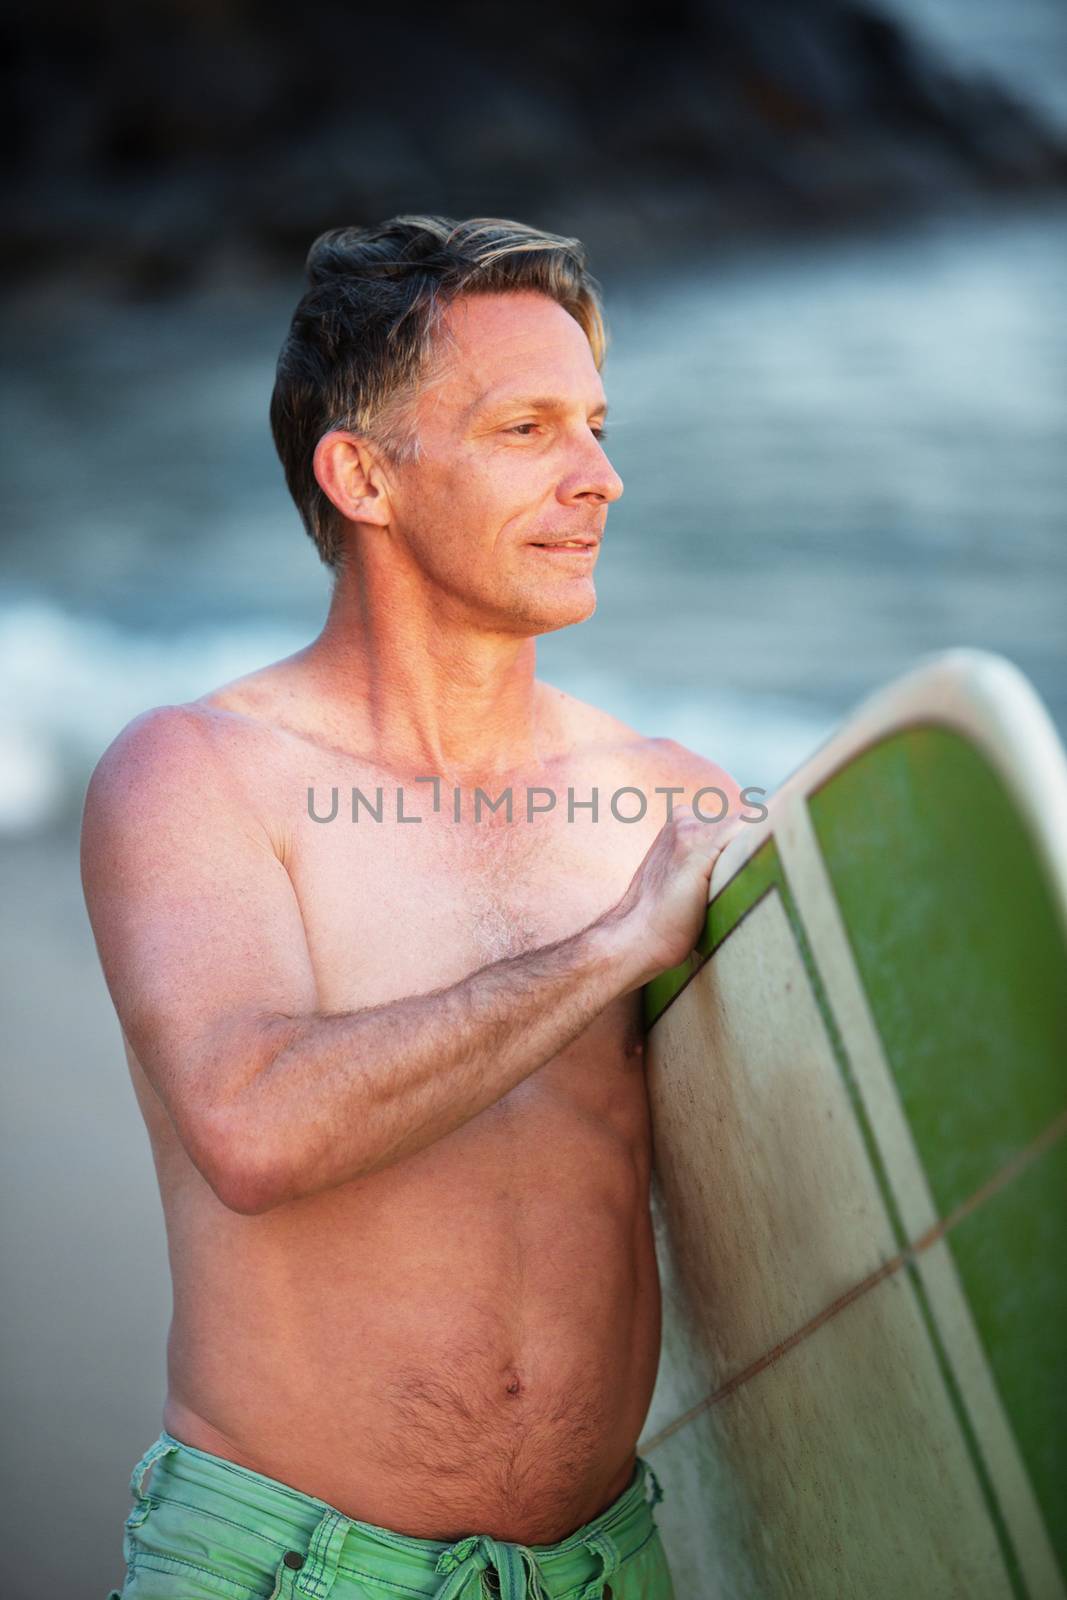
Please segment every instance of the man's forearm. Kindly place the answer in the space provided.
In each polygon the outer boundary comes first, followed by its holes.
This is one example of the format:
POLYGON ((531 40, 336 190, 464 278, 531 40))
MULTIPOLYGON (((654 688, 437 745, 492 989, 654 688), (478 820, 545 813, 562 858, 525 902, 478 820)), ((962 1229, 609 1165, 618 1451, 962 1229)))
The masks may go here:
POLYGON ((354 1012, 276 1019, 273 1052, 229 1110, 230 1144, 259 1151, 266 1172, 253 1210, 310 1195, 382 1168, 435 1142, 491 1105, 572 1041, 610 1001, 641 980, 618 920, 606 916, 567 939, 482 967, 453 986, 354 1012))

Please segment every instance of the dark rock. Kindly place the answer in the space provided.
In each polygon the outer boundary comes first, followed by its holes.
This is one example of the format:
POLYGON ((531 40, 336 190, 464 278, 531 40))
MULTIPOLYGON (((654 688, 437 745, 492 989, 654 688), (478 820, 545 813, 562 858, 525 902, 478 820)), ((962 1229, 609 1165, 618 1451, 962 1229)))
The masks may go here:
POLYGON ((660 229, 664 247, 782 225, 815 228, 892 215, 945 197, 1062 187, 1067 173, 1065 144, 994 83, 959 77, 889 18, 847 0, 678 0, 659 8, 596 0, 567 5, 548 0, 527 11, 462 0, 448 11, 415 5, 366 15, 337 0, 293 6, 278 3, 116 0, 92 12, 68 0, 20 1, 5 23, 7 77, 0 105, 10 159, 0 271, 8 282, 51 274, 108 274, 142 293, 163 293, 241 258, 296 272, 315 233, 340 221, 371 221, 401 210, 516 215, 550 226, 566 213, 594 251, 640 249, 643 229, 660 229))

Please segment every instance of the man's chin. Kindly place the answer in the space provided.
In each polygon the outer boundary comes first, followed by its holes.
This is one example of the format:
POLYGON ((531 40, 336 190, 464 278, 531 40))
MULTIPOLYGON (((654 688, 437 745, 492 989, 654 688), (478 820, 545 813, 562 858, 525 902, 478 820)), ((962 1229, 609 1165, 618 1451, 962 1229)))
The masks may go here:
POLYGON ((530 633, 547 633, 583 622, 594 614, 597 602, 595 589, 591 581, 580 586, 575 585, 572 592, 566 595, 556 594, 531 597, 525 610, 527 628, 530 633))

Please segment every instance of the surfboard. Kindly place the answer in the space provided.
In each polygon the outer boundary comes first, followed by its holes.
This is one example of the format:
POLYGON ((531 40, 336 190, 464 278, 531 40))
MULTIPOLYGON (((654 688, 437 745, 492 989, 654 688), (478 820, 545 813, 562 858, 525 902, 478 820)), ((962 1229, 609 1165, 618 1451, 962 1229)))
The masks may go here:
POLYGON ((646 986, 647 1064, 653 1127, 653 1216, 663 1289, 663 1355, 640 1449, 665 1490, 657 1515, 681 1600, 942 1600, 1051 1600, 1067 1591, 1067 757, 1039 695, 1011 661, 983 650, 954 649, 929 657, 866 701, 765 801, 765 819, 740 825, 714 866, 705 929, 689 960, 646 986))

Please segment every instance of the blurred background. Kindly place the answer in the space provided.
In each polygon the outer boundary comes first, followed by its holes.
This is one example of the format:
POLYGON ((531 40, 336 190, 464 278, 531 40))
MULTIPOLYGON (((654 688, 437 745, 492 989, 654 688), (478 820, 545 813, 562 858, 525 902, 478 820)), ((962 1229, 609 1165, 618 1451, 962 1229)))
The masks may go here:
POLYGON ((598 566, 599 611, 589 623, 541 642, 541 675, 654 733, 673 736, 719 761, 742 783, 774 788, 869 693, 932 652, 963 644, 999 651, 1023 669, 1067 734, 1067 315, 1067 9, 1060 0, 894 0, 697 0, 651 8, 593 0, 366 13, 346 4, 194 0, 92 6, 21 0, 2 23, 7 176, 1 241, 5 508, 0 526, 0 821, 5 1157, 2 1216, 5 1597, 98 1595, 120 1584, 129 1469, 160 1430, 170 1289, 156 1181, 80 896, 76 831, 87 774, 126 720, 150 705, 184 700, 307 643, 326 616, 327 578, 287 496, 266 421, 274 364, 301 287, 304 254, 322 228, 418 211, 512 216, 584 239, 608 300, 610 452, 626 484, 598 566))

